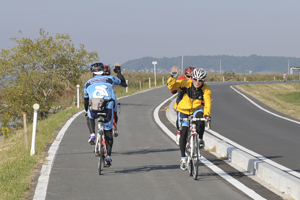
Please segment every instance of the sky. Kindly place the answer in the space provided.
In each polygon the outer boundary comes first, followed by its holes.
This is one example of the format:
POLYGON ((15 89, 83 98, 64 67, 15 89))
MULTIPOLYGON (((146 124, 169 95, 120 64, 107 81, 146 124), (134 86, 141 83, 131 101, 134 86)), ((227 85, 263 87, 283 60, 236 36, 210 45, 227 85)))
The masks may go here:
POLYGON ((84 44, 87 51, 97 51, 101 62, 106 64, 123 63, 127 61, 144 57, 154 57, 158 58, 167 57, 209 55, 221 55, 248 56, 252 54, 264 56, 275 56, 300 57, 300 0, 294 0, 169 0, 113 0, 109 1, 99 0, 47 0, 0 0, 0 49, 7 49, 16 45, 10 38, 18 35, 18 31, 22 30, 22 37, 38 38, 40 27, 51 35, 68 33, 77 48, 80 44, 84 44))

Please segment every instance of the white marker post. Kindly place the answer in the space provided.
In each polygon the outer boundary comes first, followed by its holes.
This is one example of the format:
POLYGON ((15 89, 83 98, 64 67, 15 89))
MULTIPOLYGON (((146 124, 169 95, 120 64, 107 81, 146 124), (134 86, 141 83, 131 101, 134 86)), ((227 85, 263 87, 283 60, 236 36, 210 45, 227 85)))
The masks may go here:
POLYGON ((37 103, 33 105, 34 112, 33 121, 33 126, 32 139, 31 150, 31 154, 30 154, 31 156, 35 154, 35 146, 36 134, 37 118, 37 113, 40 106, 39 107, 39 103, 38 105, 37 103))
POLYGON ((149 76, 149 88, 151 88, 151 78, 149 76))
POLYGON ((77 85, 77 108, 79 108, 79 89, 80 85, 77 85))
POLYGON ((126 80, 127 87, 126 88, 126 93, 128 93, 128 80, 126 80))

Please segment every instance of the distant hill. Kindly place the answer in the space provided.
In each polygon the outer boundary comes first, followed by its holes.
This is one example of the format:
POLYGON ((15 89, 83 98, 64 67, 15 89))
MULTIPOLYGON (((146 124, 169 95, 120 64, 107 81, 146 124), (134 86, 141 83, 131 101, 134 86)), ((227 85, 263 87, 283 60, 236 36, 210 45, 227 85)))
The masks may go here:
MULTIPOLYGON (((288 59, 289 61, 289 66, 300 66, 300 58, 292 57, 263 56, 254 55, 246 56, 230 56, 226 55, 208 56, 198 55, 200 56, 183 56, 183 68, 189 66, 193 66, 199 68, 203 68, 210 72, 220 72, 220 59, 222 72, 228 72, 232 71, 236 73, 280 73, 287 72, 288 68, 288 59)), ((178 66, 181 70, 182 56, 168 58, 166 57, 161 58, 145 57, 128 61, 122 64, 122 68, 128 71, 153 71, 152 61, 157 61, 156 69, 158 73, 161 72, 169 72, 172 66, 178 66)), ((298 73, 298 71, 294 71, 294 73, 298 73)))

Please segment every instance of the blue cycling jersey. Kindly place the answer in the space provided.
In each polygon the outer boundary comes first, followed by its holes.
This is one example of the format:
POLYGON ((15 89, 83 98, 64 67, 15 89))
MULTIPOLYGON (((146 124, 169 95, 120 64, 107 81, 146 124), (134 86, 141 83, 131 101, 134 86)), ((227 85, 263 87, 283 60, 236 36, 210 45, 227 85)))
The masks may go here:
MULTIPOLYGON (((117 105, 116 107, 117 102, 116 97, 114 91, 114 86, 116 85, 120 85, 122 81, 118 78, 114 76, 106 75, 96 75, 96 76, 90 79, 85 83, 84 88, 84 98, 90 98, 88 99, 97 98, 103 98, 107 100, 113 99, 114 101, 110 102, 106 107, 106 111, 107 115, 105 118, 105 122, 103 125, 105 130, 109 130, 112 128, 114 111, 115 112, 117 112, 117 105)), ((98 117, 96 113, 92 112, 88 109, 88 114, 89 118, 94 119, 98 117)))
POLYGON ((115 85, 119 85, 121 84, 121 80, 118 78, 114 76, 106 75, 96 75, 96 76, 90 79, 85 83, 84 88, 84 98, 90 98, 88 99, 95 98, 103 98, 108 100, 112 98, 115 99, 114 88, 115 85))

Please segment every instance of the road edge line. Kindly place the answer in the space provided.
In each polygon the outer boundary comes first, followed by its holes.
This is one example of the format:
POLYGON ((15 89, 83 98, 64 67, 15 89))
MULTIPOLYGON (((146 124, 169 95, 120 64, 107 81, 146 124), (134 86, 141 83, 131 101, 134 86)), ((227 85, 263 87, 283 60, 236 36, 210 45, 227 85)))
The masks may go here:
MULTIPOLYGON (((200 161, 217 174, 225 180, 231 184, 251 198, 259 200, 260 199, 266 199, 264 198, 258 194, 253 190, 249 188, 242 183, 235 179, 231 176, 215 165, 202 156, 201 155, 200 161)), ((174 96, 171 96, 171 97, 162 102, 161 104, 156 107, 153 113, 155 121, 160 127, 171 139, 175 141, 176 140, 176 136, 161 122, 158 114, 160 109, 162 106, 163 105, 172 98, 174 98, 174 96)))

